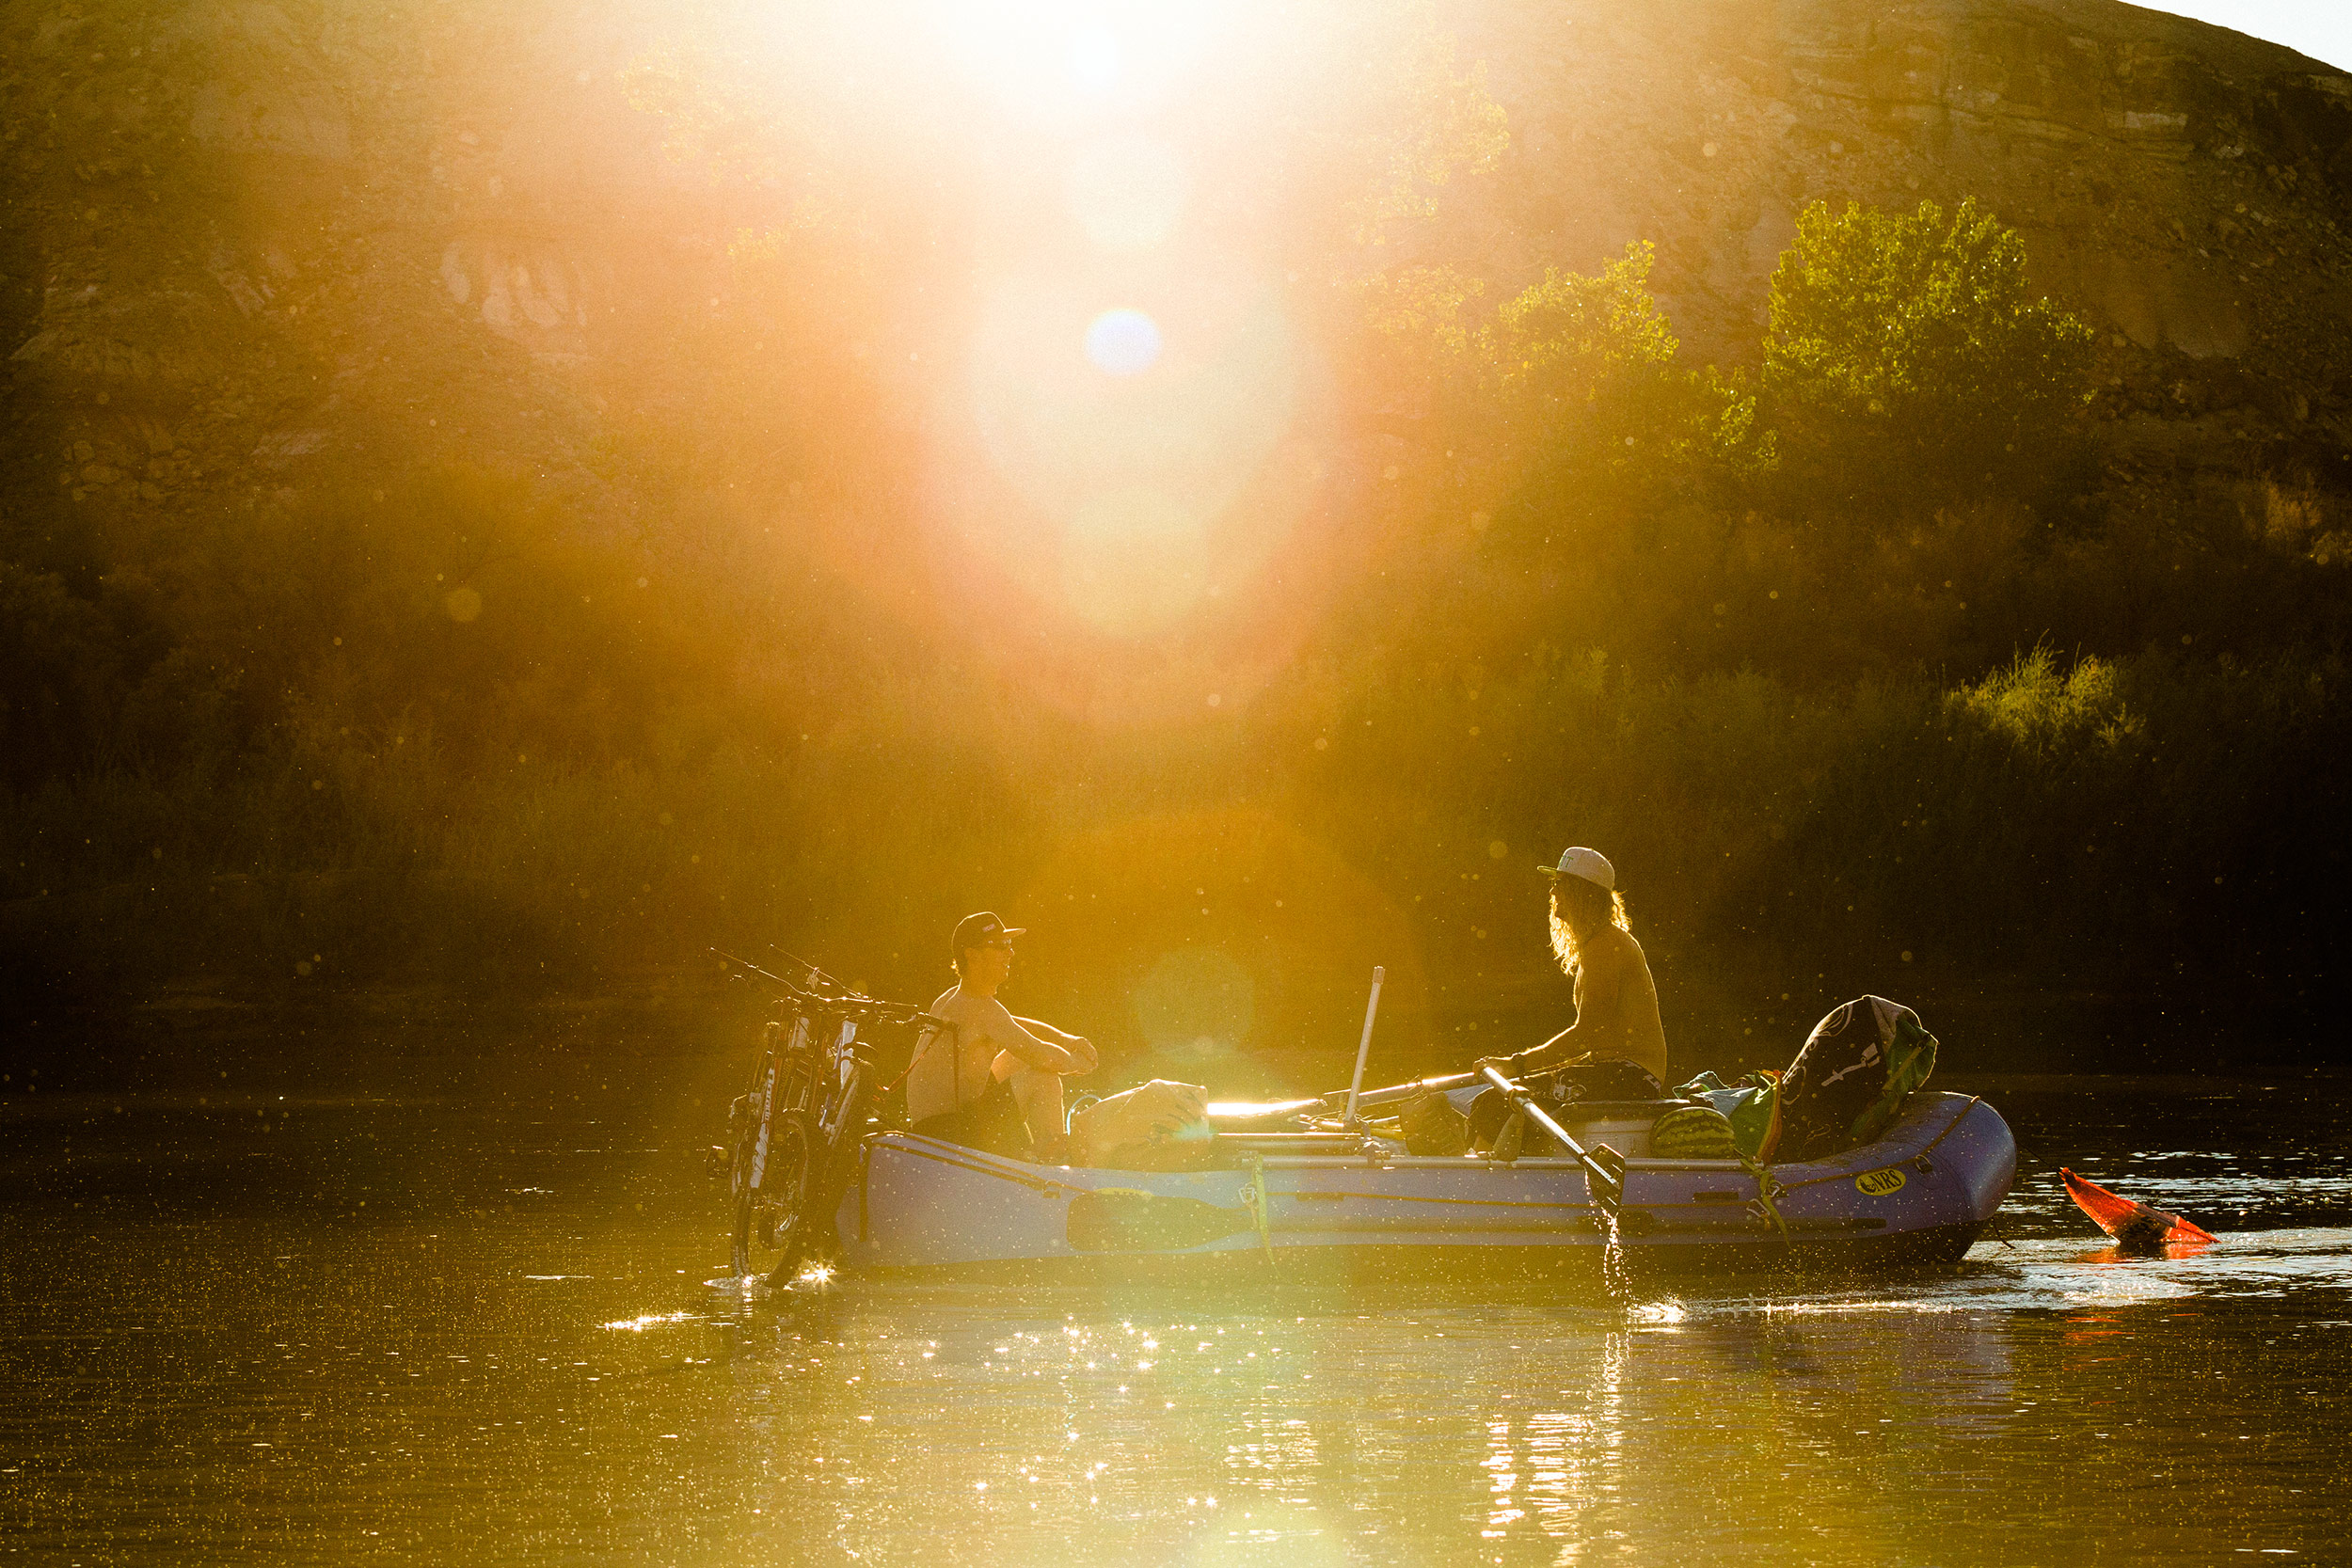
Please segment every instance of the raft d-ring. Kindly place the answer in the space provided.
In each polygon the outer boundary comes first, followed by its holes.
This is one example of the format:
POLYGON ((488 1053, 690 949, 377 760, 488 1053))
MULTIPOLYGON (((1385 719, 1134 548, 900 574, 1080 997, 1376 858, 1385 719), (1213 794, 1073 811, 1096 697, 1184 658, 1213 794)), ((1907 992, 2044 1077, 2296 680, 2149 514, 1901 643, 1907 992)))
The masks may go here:
POLYGON ((1931 1174, 1934 1168, 1931 1160, 1923 1152, 1913 1161, 1914 1168, 1922 1175, 1931 1174))

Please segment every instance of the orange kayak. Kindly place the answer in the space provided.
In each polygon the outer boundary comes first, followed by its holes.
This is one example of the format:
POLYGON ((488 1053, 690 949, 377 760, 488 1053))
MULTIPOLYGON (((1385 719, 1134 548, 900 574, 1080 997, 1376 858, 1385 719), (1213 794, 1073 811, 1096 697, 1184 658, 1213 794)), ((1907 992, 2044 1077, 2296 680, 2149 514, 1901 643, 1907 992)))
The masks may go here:
POLYGON ((2172 1242, 2213 1242, 2216 1238, 2190 1220, 2139 1202, 2126 1199, 2061 1167, 2060 1174, 2071 1196, 2092 1221, 2127 1249, 2153 1250, 2172 1242))

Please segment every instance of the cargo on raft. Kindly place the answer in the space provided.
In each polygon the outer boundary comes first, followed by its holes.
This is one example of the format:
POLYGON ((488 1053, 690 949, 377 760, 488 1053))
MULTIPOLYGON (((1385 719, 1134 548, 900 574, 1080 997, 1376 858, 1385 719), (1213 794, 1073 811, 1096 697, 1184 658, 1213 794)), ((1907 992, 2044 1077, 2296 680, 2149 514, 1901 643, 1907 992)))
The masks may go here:
MULTIPOLYGON (((1979 1098, 1914 1089, 1897 1093, 1876 1135, 1853 1148, 1779 1164, 1653 1152, 1651 1129, 1692 1105, 1691 1099, 1552 1102, 1549 1117, 1588 1157, 1581 1162, 1546 1136, 1449 1154, 1414 1154, 1405 1142, 1343 1117, 1341 1095, 1264 1105, 1218 1104, 1174 1147, 1089 1164, 1046 1164, 881 1126, 873 1117, 882 1085, 861 1037, 936 1027, 919 1009, 769 975, 789 1018, 769 1025, 750 1089, 732 1106, 728 1145, 712 1152, 731 1199, 733 1274, 788 1283, 812 1262, 850 1274, 921 1278, 1181 1279, 1236 1271, 1462 1277, 1598 1270, 1608 1250, 1635 1275, 1783 1270, 1845 1272, 1950 1262, 1962 1259, 2006 1198, 2015 1176, 2015 1142, 2004 1118, 1979 1098)), ((1360 1106, 1444 1100, 1462 1111, 1485 1089, 1468 1074, 1365 1093, 1360 1106)))

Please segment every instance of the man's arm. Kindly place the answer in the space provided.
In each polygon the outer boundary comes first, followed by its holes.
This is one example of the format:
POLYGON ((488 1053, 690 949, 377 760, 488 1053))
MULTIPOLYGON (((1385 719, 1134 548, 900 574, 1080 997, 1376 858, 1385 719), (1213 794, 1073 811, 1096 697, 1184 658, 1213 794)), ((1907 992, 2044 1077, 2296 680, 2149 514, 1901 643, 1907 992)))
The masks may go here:
POLYGON ((1624 1030, 1618 1017, 1625 976, 1622 956, 1604 947, 1586 956, 1580 969, 1577 990, 1578 1015, 1574 1023, 1542 1044, 1511 1058, 1522 1063, 1558 1052, 1564 1061, 1549 1065, 1565 1065, 1565 1060, 1603 1051, 1616 1045, 1624 1030))
POLYGON ((1578 1030, 1584 1021, 1581 1012, 1578 1022, 1543 1043, 1504 1058, 1509 1062, 1534 1066, 1536 1058, 1547 1056, 1556 1051, 1565 1053, 1570 1050, 1578 1030))
POLYGON ((1081 1072, 1091 1071, 1099 1063, 1099 1055, 1089 1040, 1082 1037, 1060 1030, 1039 1020, 1016 1016, 1014 1022, 1031 1033, 1058 1046, 1082 1062, 1081 1072))
POLYGON ((980 1018, 985 1037, 1026 1066, 1062 1075, 1079 1074, 1091 1069, 1093 1063, 1090 1046, 1084 1059, 1076 1053, 1030 1032, 998 1002, 993 999, 986 1003, 980 1018))

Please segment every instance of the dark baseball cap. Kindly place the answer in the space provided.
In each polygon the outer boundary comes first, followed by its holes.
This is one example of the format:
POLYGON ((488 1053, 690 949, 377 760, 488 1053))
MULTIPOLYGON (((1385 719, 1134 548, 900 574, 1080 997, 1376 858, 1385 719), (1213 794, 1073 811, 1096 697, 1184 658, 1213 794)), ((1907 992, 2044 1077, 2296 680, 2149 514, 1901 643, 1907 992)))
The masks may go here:
POLYGON ((1025 928, 1008 927, 997 914, 987 911, 966 915, 955 927, 951 941, 951 954, 959 958, 965 950, 994 945, 1007 945, 1012 938, 1025 934, 1025 928))

